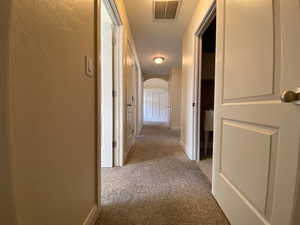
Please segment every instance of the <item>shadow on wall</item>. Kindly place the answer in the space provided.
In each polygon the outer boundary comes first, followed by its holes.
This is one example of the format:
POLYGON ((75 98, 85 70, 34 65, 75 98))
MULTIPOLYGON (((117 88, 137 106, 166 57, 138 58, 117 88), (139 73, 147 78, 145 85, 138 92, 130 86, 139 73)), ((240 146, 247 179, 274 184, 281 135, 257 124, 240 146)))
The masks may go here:
POLYGON ((9 73, 9 35, 10 21, 11 1, 0 1, 0 68, 0 178, 0 197, 1 201, 0 208, 0 213, 1 223, 5 224, 16 225, 16 219, 13 199, 12 188, 10 155, 9 146, 9 126, 8 95, 9 73))

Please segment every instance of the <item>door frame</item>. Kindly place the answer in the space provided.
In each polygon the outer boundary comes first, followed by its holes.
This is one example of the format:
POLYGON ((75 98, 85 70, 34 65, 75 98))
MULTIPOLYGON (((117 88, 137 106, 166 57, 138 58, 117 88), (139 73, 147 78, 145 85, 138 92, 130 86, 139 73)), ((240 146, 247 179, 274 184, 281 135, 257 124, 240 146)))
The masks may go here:
POLYGON ((123 111, 122 103, 123 99, 123 84, 122 86, 123 78, 122 80, 123 74, 123 65, 122 61, 123 57, 123 25, 121 17, 116 4, 114 0, 102 0, 114 25, 113 38, 113 94, 112 92, 113 98, 113 133, 113 166, 122 166, 122 158, 123 144, 122 146, 123 140, 123 119, 122 115, 123 111))
MULTIPOLYGON (((113 120, 119 122, 114 124, 114 140, 117 140, 117 144, 122 142, 122 136, 123 132, 122 127, 123 121, 121 116, 122 114, 122 109, 121 105, 122 97, 122 88, 121 81, 122 83, 123 66, 122 62, 123 54, 123 23, 116 4, 114 0, 96 0, 95 5, 95 44, 96 42, 95 51, 95 66, 96 76, 95 74, 96 97, 95 101, 96 107, 96 128, 95 126, 96 134, 96 180, 96 199, 98 210, 100 212, 101 200, 101 123, 101 62, 102 62, 101 55, 101 7, 103 7, 102 2, 103 1, 112 20, 115 26, 114 35, 114 79, 114 90, 118 90, 116 95, 112 92, 114 99, 114 118, 113 120)), ((119 158, 119 154, 122 150, 122 145, 120 144, 114 148, 114 155, 116 156, 114 159, 114 164, 118 166, 119 158)))
POLYGON ((193 90, 193 144, 192 159, 199 161, 200 159, 200 145, 201 141, 200 134, 201 110, 201 87, 202 67, 201 63, 202 59, 202 36, 216 16, 216 0, 214 0, 210 6, 209 9, 200 23, 194 35, 194 47, 195 51, 194 56, 194 80, 193 85, 194 83, 193 90))

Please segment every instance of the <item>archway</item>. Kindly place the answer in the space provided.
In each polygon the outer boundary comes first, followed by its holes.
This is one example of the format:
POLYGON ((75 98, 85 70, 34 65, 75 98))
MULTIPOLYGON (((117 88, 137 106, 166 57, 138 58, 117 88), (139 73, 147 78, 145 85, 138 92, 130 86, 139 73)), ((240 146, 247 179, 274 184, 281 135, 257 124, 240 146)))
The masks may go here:
POLYGON ((147 123, 159 122, 160 123, 169 123, 169 92, 168 88, 169 84, 168 82, 160 78, 151 78, 153 79, 149 79, 144 82, 144 122, 147 123))

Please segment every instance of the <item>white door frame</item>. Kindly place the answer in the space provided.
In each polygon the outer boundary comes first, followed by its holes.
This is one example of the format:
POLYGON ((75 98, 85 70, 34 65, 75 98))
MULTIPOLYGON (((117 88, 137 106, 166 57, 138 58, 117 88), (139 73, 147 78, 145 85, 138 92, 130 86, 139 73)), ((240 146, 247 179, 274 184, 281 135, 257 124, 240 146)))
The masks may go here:
POLYGON ((202 37, 204 33, 211 23, 216 16, 216 1, 214 0, 211 5, 204 18, 199 25, 194 35, 194 47, 195 51, 194 58, 194 72, 193 103, 193 143, 192 160, 200 160, 200 135, 201 101, 201 85, 202 67, 201 63, 202 59, 202 37))
MULTIPOLYGON (((114 124, 114 140, 116 140, 118 144, 115 148, 114 153, 115 156, 114 161, 115 165, 119 165, 120 152, 122 152, 123 130, 123 121, 122 112, 123 108, 121 107, 123 99, 122 92, 123 88, 121 84, 122 84, 123 64, 122 65, 123 51, 122 47, 123 45, 123 24, 116 4, 114 0, 103 0, 103 4, 104 3, 112 20, 115 25, 114 40, 115 45, 114 50, 114 90, 116 90, 114 96, 114 121, 117 121, 114 124)), ((97 189, 97 202, 98 210, 100 210, 101 202, 101 60, 101 14, 102 0, 97 0, 95 4, 95 17, 96 21, 95 23, 96 55, 95 59, 96 73, 96 131, 96 138, 97 142, 96 149, 96 178, 97 189)))
POLYGON ((102 145, 101 156, 101 168, 110 168, 114 166, 114 148, 113 150, 114 126, 113 128, 114 123, 113 119, 114 113, 113 96, 112 94, 114 89, 113 84, 114 86, 114 54, 114 27, 115 25, 112 20, 109 14, 106 5, 100 9, 102 14, 101 17, 102 21, 101 22, 102 54, 102 72, 101 79, 102 87, 101 94, 102 92, 101 113, 102 117, 101 136, 102 140, 101 145, 102 145))
POLYGON ((114 48, 113 52, 114 56, 114 67, 113 90, 114 112, 113 124, 114 130, 113 135, 114 145, 113 143, 114 166, 120 166, 121 162, 121 157, 123 137, 123 119, 122 115, 123 111, 122 103, 123 99, 123 85, 121 85, 123 81, 122 77, 123 71, 123 63, 122 65, 123 51, 122 47, 123 45, 123 24, 116 4, 114 0, 102 0, 113 22, 114 26, 114 31, 113 38, 114 48))

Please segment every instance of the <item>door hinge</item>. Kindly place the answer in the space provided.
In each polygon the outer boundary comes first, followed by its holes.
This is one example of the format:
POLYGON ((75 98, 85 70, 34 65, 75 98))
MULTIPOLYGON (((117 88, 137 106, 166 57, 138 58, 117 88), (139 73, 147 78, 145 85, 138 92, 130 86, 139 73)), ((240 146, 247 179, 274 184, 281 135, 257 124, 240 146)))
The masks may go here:
POLYGON ((117 142, 115 141, 112 142, 112 147, 115 148, 116 148, 117 144, 117 142))
POLYGON ((192 105, 192 107, 195 107, 196 105, 195 101, 192 105))

